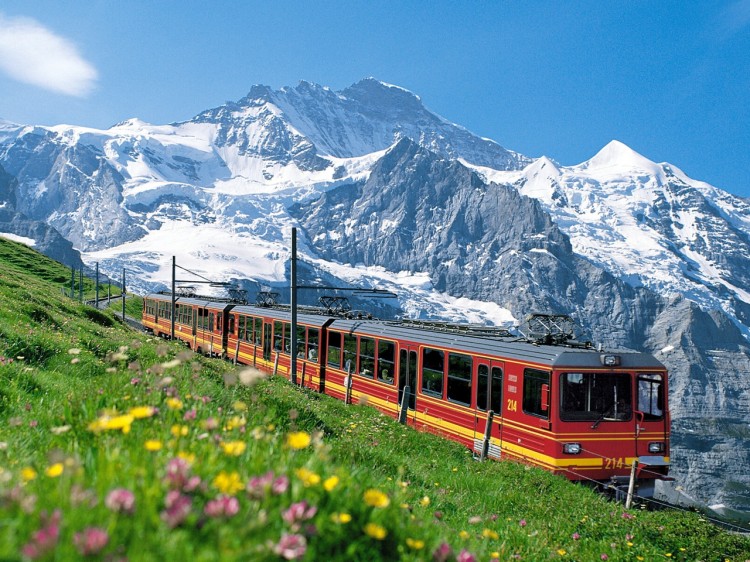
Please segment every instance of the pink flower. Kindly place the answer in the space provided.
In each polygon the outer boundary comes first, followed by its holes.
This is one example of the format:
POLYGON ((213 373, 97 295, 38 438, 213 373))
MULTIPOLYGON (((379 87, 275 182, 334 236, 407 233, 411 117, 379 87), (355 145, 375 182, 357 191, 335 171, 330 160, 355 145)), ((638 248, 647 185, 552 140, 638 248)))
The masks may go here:
POLYGON ((165 481, 172 490, 181 490, 185 492, 190 492, 195 490, 201 483, 200 477, 191 474, 189 462, 181 457, 171 458, 166 467, 165 481))
POLYGON ((123 488, 117 488, 110 491, 105 500, 105 504, 107 508, 114 512, 129 514, 133 514, 135 510, 135 495, 130 491, 123 488))
POLYGON ((448 558, 452 556, 453 552, 450 546, 446 542, 442 542, 435 550, 433 553, 433 558, 434 562, 445 562, 448 558))
POLYGON ((604 553, 602 553, 600 557, 601 560, 605 561, 609 559, 608 555, 604 553))
POLYGON ((294 560, 302 558, 305 554, 307 546, 306 540, 304 536, 295 534, 290 535, 285 533, 282 536, 278 544, 274 548, 275 553, 288 560, 294 560))
POLYGON ((192 421, 196 419, 197 415, 197 413, 195 409, 189 409, 191 410, 186 411, 183 417, 184 421, 192 421))
POLYGON ((579 540, 580 538, 580 534, 576 532, 575 531, 572 535, 572 539, 575 540, 579 540))
POLYGON ((629 513, 623 511, 622 518, 628 520, 634 519, 634 516, 629 513))
POLYGON ((288 489, 289 483, 289 479, 286 475, 282 475, 274 479, 274 480, 271 486, 271 489, 274 495, 279 495, 284 493, 288 489))
POLYGON ((108 543, 109 537, 106 531, 100 528, 94 527, 89 527, 83 531, 74 535, 73 541, 76 548, 81 555, 86 556, 95 555, 101 552, 108 543))
POLYGON ((165 501, 165 510, 161 512, 161 517, 170 528, 176 527, 183 523, 190 513, 192 506, 192 502, 191 498, 182 494, 176 490, 170 490, 167 494, 165 501))
POLYGON ((45 513, 42 514, 42 520, 43 526, 33 534, 30 541, 22 547, 22 554, 31 559, 38 559, 53 551, 57 544, 59 538, 61 514, 60 510, 56 510, 50 517, 45 513))
POLYGON ((205 514, 210 517, 231 517, 235 515, 239 512, 239 502, 235 497, 223 495, 219 495, 216 499, 208 501, 204 509, 205 514))
POLYGON ((457 562, 477 562, 477 561, 476 557, 465 549, 462 549, 462 550, 456 558, 457 562))
POLYGON ((303 501, 293 504, 282 514, 282 518, 289 524, 290 524, 293 530, 298 530, 300 522, 310 520, 317 512, 317 507, 308 505, 306 501, 303 501))
POLYGON ((627 541, 631 541, 634 537, 634 535, 630 533, 627 533, 626 535, 626 539, 627 541))
POLYGON ((139 384, 140 382, 140 378, 134 377, 130 380, 131 385, 135 386, 139 384))
POLYGON ((272 470, 263 475, 251 478, 248 482, 246 489, 250 497, 254 499, 262 499, 266 494, 269 488, 274 495, 283 494, 288 489, 289 483, 288 476, 282 475, 276 478, 272 470))
POLYGON ((519 526, 524 527, 528 524, 527 523, 525 519, 521 519, 519 522, 519 526))

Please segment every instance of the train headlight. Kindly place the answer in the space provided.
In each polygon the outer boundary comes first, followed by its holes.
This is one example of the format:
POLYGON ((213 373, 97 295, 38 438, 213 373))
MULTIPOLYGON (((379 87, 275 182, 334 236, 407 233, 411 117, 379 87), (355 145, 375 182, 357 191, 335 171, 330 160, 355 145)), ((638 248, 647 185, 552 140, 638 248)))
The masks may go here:
POLYGON ((665 444, 662 442, 652 442, 648 444, 648 449, 650 453, 663 453, 665 450, 665 444))
POLYGON ((580 443, 564 443, 563 446, 563 453, 568 454, 580 454, 582 450, 580 443))
POLYGON ((616 355, 602 354, 600 358, 602 365, 610 367, 620 366, 620 356, 616 355))

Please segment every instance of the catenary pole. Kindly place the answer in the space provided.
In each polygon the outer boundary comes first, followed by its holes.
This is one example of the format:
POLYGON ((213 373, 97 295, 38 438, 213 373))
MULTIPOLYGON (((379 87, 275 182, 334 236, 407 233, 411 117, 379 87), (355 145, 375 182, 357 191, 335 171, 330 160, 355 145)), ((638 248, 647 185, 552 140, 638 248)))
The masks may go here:
POLYGON ((99 309, 99 264, 100 263, 96 262, 96 267, 95 272, 96 270, 95 287, 95 307, 99 309))
POLYGON ((293 384, 297 384, 297 288, 297 230, 294 226, 292 229, 291 252, 290 270, 291 282, 291 320, 290 351, 291 359, 290 363, 291 381, 293 384))
POLYGON ((122 314, 123 324, 125 321, 125 296, 126 292, 125 277, 125 269, 123 266, 122 275, 122 314))
POLYGON ((83 302, 83 265, 81 265, 79 271, 79 300, 82 304, 83 302))
POLYGON ((175 335, 175 309, 176 299, 175 295, 176 289, 176 258, 177 257, 173 256, 172 261, 172 277, 171 300, 171 338, 174 339, 175 335))
POLYGON ((73 299, 75 298, 75 267, 73 264, 71 267, 71 283, 70 294, 70 298, 73 299))

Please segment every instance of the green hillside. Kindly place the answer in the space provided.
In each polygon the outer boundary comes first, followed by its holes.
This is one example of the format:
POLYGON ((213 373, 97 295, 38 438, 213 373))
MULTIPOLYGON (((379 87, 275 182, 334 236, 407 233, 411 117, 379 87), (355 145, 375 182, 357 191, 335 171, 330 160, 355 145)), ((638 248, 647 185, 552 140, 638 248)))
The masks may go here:
POLYGON ((112 312, 95 310, 63 296, 71 272, 22 245, 0 238, 0 560, 244 560, 585 560, 750 560, 750 539, 723 531, 693 512, 628 510, 564 479, 511 462, 477 462, 460 446, 401 426, 366 405, 351 406, 231 364, 194 355, 178 343, 162 341, 124 328, 112 312))

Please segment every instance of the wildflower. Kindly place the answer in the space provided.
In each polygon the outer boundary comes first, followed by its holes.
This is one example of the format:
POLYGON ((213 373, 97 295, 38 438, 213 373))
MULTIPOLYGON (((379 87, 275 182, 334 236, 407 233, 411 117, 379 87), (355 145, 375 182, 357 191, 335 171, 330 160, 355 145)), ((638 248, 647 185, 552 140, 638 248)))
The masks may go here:
POLYGON ((246 488, 247 491, 252 498, 261 499, 266 493, 267 489, 271 487, 274 481, 274 473, 270 471, 261 476, 255 476, 249 479, 246 488))
POLYGON ((183 420, 186 421, 192 421, 196 419, 197 415, 197 411, 195 409, 191 409, 184 413, 183 420))
POLYGON ((450 546, 446 542, 442 542, 434 551, 432 557, 435 562, 445 562, 452 556, 453 552, 450 546))
POLYGON ((77 355, 81 353, 81 349, 77 348, 72 348, 68 350, 68 353, 71 355, 77 355))
POLYGON ((98 504, 98 498, 96 492, 90 489, 84 488, 78 484, 74 484, 71 489, 70 494, 70 501, 73 506, 82 506, 92 508, 98 504))
POLYGON ((438 510, 433 513, 434 518, 439 520, 443 518, 443 512, 439 510, 438 510))
POLYGON ((168 369, 176 367, 180 365, 181 363, 182 362, 178 359, 174 359, 167 362, 161 363, 161 367, 164 369, 168 369))
POLYGON ((192 502, 191 498, 175 490, 170 490, 167 494, 165 501, 165 510, 161 512, 161 517, 170 528, 174 528, 183 523, 190 513, 192 506, 192 502))
POLYGON ((271 489, 274 495, 279 495, 285 492, 288 488, 289 484, 289 480, 287 476, 283 475, 275 478, 271 486, 271 489))
POLYGON ((309 506, 305 500, 291 505, 282 515, 283 520, 289 524, 293 530, 297 530, 299 527, 299 522, 306 521, 314 517, 317 512, 317 506, 309 506))
POLYGON ((112 417, 105 414, 90 424, 89 424, 88 428, 90 431, 97 432, 108 430, 120 430, 125 434, 129 433, 133 422, 135 418, 129 414, 121 415, 112 417))
POLYGON ((278 555, 287 560, 294 560, 302 558, 305 554, 307 546, 306 540, 304 536, 296 534, 288 534, 284 533, 281 537, 279 541, 274 547, 274 552, 278 555))
POLYGON ((426 507, 430 505, 431 502, 429 497, 428 496, 424 496, 419 502, 422 507, 426 507))
POLYGON ((525 519, 521 519, 519 522, 519 526, 524 527, 528 524, 527 523, 525 519))
POLYGON ((305 432, 292 432, 287 436, 286 443, 289 447, 296 450, 300 450, 308 447, 311 441, 311 438, 309 434, 305 432))
POLYGON ((174 424, 176 425, 171 426, 170 431, 171 435, 177 438, 182 436, 186 436, 189 434, 189 430, 188 426, 184 425, 174 424))
POLYGON ((156 411, 154 407, 148 406, 138 406, 130 409, 128 413, 130 415, 135 419, 142 419, 147 418, 153 416, 156 411))
POLYGON ((377 540, 383 540, 387 535, 387 530, 383 527, 375 523, 370 522, 366 525, 363 530, 369 536, 377 540))
POLYGON ((390 505, 390 501, 387 495, 380 491, 375 489, 368 489, 364 494, 363 498, 366 504, 373 507, 380 508, 385 508, 390 505))
POLYGON ((333 513, 330 517, 333 522, 339 524, 345 524, 349 523, 352 519, 351 515, 347 513, 333 513))
POLYGON ((608 560, 609 558, 607 554, 606 553, 602 553, 600 556, 600 559, 604 561, 608 560))
POLYGON ((118 513, 133 514, 135 510, 135 496, 131 491, 124 488, 117 488, 110 491, 105 500, 105 506, 112 511, 118 513))
POLYGON ((55 435, 60 435, 65 433, 69 431, 72 427, 69 425, 64 425, 62 426, 53 427, 49 430, 55 435))
POLYGON ((59 476, 63 473, 64 469, 64 465, 61 463, 55 463, 48 467, 45 472, 48 477, 54 478, 59 476))
POLYGON ((405 541, 408 547, 414 550, 420 550, 424 548, 425 544, 423 540, 408 538, 405 541))
POLYGON ((220 495, 216 499, 208 501, 204 509, 204 513, 209 517, 231 517, 235 515, 239 512, 239 501, 234 497, 230 496, 220 495))
POLYGON ((190 462, 183 457, 171 458, 167 464, 165 477, 165 481, 170 488, 176 490, 181 490, 185 492, 190 492, 194 490, 200 485, 201 481, 200 476, 191 475, 190 470, 190 462))
POLYGON ((231 442, 222 442, 220 445, 224 453, 229 456, 239 456, 245 451, 246 447, 246 443, 242 441, 235 441, 231 442))
POLYGON ((561 548, 557 550, 558 555, 563 556, 567 554, 567 552, 566 550, 561 548))
POLYGON ((132 379, 131 377, 130 383, 131 385, 136 386, 141 382, 141 379, 137 377, 133 377, 132 379))
POLYGON ((462 549, 462 550, 456 558, 457 562, 476 562, 476 557, 465 549, 462 549))
POLYGON ((627 541, 631 541, 634 537, 634 535, 630 533, 627 533, 625 537, 627 541))
POLYGON ((73 541, 76 548, 81 555, 86 556, 96 555, 101 552, 108 543, 109 537, 105 530, 97 527, 89 527, 83 531, 74 535, 73 541))
POLYGON ((330 492, 338 486, 340 480, 339 477, 334 475, 328 478, 323 482, 323 486, 326 491, 330 492))
POLYGON ((468 519, 469 524, 477 524, 481 522, 482 520, 483 519, 479 516, 473 516, 468 519))
POLYGON ((171 397, 166 400, 167 407, 172 410, 181 410, 183 407, 183 403, 180 399, 172 397, 171 397))
POLYGON ((42 527, 32 535, 31 540, 22 547, 21 551, 24 556, 33 559, 38 559, 53 551, 59 539, 61 514, 60 510, 55 510, 51 516, 42 513, 42 527))
POLYGON ((494 540, 498 540, 499 536, 497 532, 491 529, 485 528, 482 533, 482 534, 484 538, 488 538, 494 540))
POLYGON ((162 447, 163 445, 161 441, 157 440, 148 440, 144 443, 144 447, 149 451, 159 451, 162 447))
POLYGON ((28 482, 37 478, 37 472, 31 467, 24 467, 20 472, 21 478, 24 482, 28 482))
POLYGON ((239 475, 236 471, 229 473, 222 471, 213 479, 213 486, 218 489, 222 493, 228 495, 233 495, 242 490, 244 486, 241 481, 239 475))
POLYGON ((622 518, 627 520, 631 520, 635 518, 635 516, 629 513, 623 511, 622 518))
POLYGON ((470 536, 470 535, 467 531, 463 530, 459 532, 459 536, 460 538, 465 540, 469 538, 470 536))
POLYGON ((177 454, 177 457, 186 461, 188 465, 192 465, 195 459, 195 455, 191 453, 183 451, 179 451, 177 454))
POLYGON ((304 486, 307 487, 313 486, 319 484, 322 478, 317 474, 305 468, 301 468, 296 471, 296 475, 302 480, 304 486))
POLYGON ((572 539, 577 541, 578 540, 580 539, 580 534, 576 532, 575 531, 572 535, 572 539))

